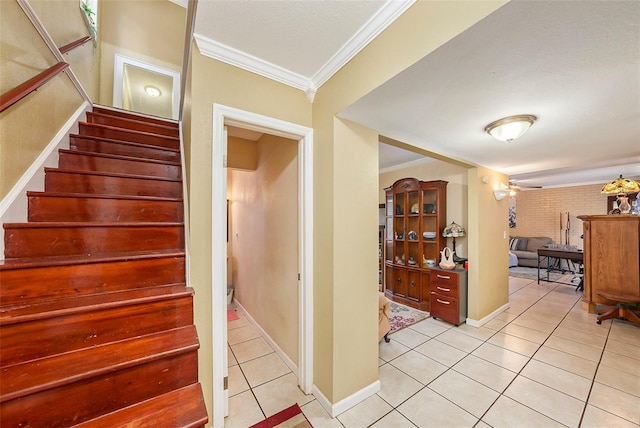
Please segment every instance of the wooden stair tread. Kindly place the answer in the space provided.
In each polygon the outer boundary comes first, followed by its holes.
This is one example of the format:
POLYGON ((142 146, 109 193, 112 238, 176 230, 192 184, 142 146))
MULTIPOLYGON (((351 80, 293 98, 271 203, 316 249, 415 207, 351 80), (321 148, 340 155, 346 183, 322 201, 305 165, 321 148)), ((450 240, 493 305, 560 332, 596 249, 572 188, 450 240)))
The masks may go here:
POLYGON ((99 112, 87 111, 86 114, 86 121, 91 123, 102 124, 112 126, 149 132, 175 137, 179 137, 179 128, 177 127, 143 121, 132 118, 123 117, 110 114, 103 114, 99 112))
POLYGON ((155 397, 84 422, 73 426, 79 428, 108 428, 128 426, 134 426, 138 428, 175 427, 189 428, 203 426, 207 423, 208 419, 200 384, 196 383, 155 397))
POLYGON ((139 175, 133 174, 116 173, 96 171, 82 170, 75 169, 57 168, 51 168, 45 167, 45 174, 48 172, 61 172, 71 174, 100 176, 111 177, 131 178, 145 180, 167 181, 174 182, 180 182, 183 181, 179 178, 175 179, 158 176, 139 175))
POLYGON ((142 288, 131 290, 118 291, 73 297, 65 297, 61 299, 55 299, 18 304, 0 306, 0 326, 79 313, 109 308, 134 305, 147 302, 171 299, 194 295, 194 290, 184 284, 170 284, 161 286, 142 288))
POLYGON ((94 255, 90 256, 86 255, 41 256, 39 257, 14 258, 0 260, 0 271, 14 269, 22 269, 47 266, 59 266, 81 264, 101 263, 119 261, 129 261, 143 259, 171 257, 185 257, 185 252, 181 250, 153 250, 151 251, 141 251, 119 252, 108 254, 94 255))
POLYGON ((58 192, 44 191, 27 191, 27 197, 53 197, 76 198, 101 199, 116 199, 129 200, 152 201, 183 202, 183 198, 160 197, 156 196, 119 195, 117 194, 103 194, 81 193, 58 192))
POLYGON ((171 141, 179 142, 179 137, 175 137, 158 134, 150 132, 140 131, 133 129, 124 128, 115 126, 105 125, 88 122, 79 121, 79 125, 99 129, 103 129, 107 131, 111 130, 129 133, 135 135, 154 138, 165 139, 171 141))
POLYGON ((93 112, 120 117, 131 118, 141 121, 160 124, 167 126, 172 126, 178 128, 179 124, 176 120, 142 113, 134 112, 110 106, 106 106, 97 104, 94 104, 93 108, 93 112))
POLYGON ((199 344, 194 325, 96 346, 14 365, 2 369, 3 381, 0 385, 0 402, 4 402, 71 383, 145 363, 199 349, 199 344))
POLYGON ((87 151, 75 150, 59 149, 59 153, 62 153, 72 155, 78 155, 109 159, 131 161, 139 162, 144 163, 151 163, 165 165, 176 166, 180 166, 180 162, 176 162, 161 160, 154 159, 120 155, 87 151))
POLYGON ((164 147, 160 146, 128 141, 114 139, 103 137, 86 135, 76 134, 70 134, 70 139, 74 139, 93 140, 104 142, 130 146, 148 149, 153 150, 174 152, 175 153, 180 153, 180 149, 168 147, 164 147))

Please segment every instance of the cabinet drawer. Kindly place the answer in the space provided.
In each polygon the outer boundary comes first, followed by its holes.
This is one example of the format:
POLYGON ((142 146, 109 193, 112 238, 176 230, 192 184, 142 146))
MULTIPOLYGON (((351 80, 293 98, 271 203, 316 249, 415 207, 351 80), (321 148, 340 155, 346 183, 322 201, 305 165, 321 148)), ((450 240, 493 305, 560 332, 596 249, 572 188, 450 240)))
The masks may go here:
POLYGON ((432 269, 430 277, 430 292, 434 292, 446 296, 458 298, 459 296, 459 279, 458 274, 451 272, 446 272, 432 269))
POLYGON ((430 314, 435 318, 439 318, 445 321, 458 325, 460 324, 460 318, 458 300, 450 297, 438 294, 432 291, 430 297, 430 314))

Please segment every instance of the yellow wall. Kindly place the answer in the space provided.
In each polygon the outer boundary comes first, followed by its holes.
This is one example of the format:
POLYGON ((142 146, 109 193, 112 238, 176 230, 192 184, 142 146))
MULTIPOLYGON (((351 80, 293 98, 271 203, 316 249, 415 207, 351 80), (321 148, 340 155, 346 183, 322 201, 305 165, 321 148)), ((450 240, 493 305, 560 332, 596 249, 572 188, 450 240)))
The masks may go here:
MULTIPOLYGON (((66 122, 82 103, 82 99, 66 74, 61 73, 42 87, 0 114, 0 199, 4 198, 66 122)), ((7 91, 53 65, 57 62, 51 53, 17 4, 12 1, 2 1, 0 17, 1 23, 0 75, 2 92, 7 91)))
MULTIPOLYGON (((311 126, 311 106, 303 92, 203 56, 194 48, 192 61, 190 135, 185 140, 190 145, 185 149, 189 154, 189 184, 190 200, 191 260, 190 264, 191 282, 197 293, 194 304, 196 324, 201 346, 199 353, 199 376, 202 383, 210 419, 213 420, 212 405, 213 358, 223 358, 212 354, 212 342, 211 306, 212 298, 211 255, 211 224, 212 220, 211 205, 212 138, 213 134, 212 122, 213 102, 276 118, 304 126, 311 126)), ((227 284, 215 284, 218 288, 227 284)))
POLYGON ((183 55, 186 12, 184 8, 169 1, 143 1, 99 0, 99 39, 101 44, 100 79, 100 90, 99 103, 112 106, 113 98, 114 65, 115 53, 173 71, 181 72, 183 55))
MULTIPOLYGON (((265 134, 256 143, 258 156, 257 169, 252 171, 229 170, 228 176, 229 224, 229 254, 231 258, 232 282, 235 287, 235 297, 238 301, 283 351, 294 364, 298 364, 298 212, 297 208, 298 192, 298 142, 265 134)), ((229 152, 235 143, 229 142, 229 152)))
MULTIPOLYGON (((32 0, 28 2, 32 7, 58 47, 65 45, 91 34, 85 22, 78 0, 58 0, 54 2, 47 0, 32 0)), ((97 102, 99 95, 99 82, 100 72, 98 48, 91 41, 63 55, 65 60, 69 63, 74 73, 91 99, 97 102)))
POLYGON ((478 167, 468 169, 468 186, 469 198, 467 235, 465 239, 468 245, 469 261, 468 284, 468 319, 479 321, 508 303, 508 198, 496 202, 493 192, 500 182, 507 182, 507 176, 485 168, 478 167), (482 181, 483 177, 487 177, 487 184, 482 181))
MULTIPOLYGON (((315 308, 315 322, 323 324, 323 318, 332 318, 333 355, 326 355, 324 350, 315 345, 314 355, 323 358, 332 357, 333 385, 322 392, 334 403, 345 398, 378 380, 378 295, 377 252, 377 190, 378 134, 373 130, 335 118, 333 128, 333 139, 340 143, 334 145, 333 168, 334 173, 333 188, 333 246, 331 254, 319 254, 322 258, 333 254, 333 277, 330 284, 315 282, 317 293, 322 286, 333 285, 333 304, 327 308, 315 308)), ((314 380, 317 385, 324 381, 324 373, 314 370, 314 380)))
MULTIPOLYGON (((580 236, 583 232, 582 221, 576 217, 582 215, 607 214, 607 195, 601 194, 602 184, 521 191, 515 196, 516 208, 516 228, 508 229, 511 236, 547 236, 552 238, 555 243, 566 243, 565 235, 560 226, 560 215, 569 212, 570 220, 570 230, 569 243, 583 249, 583 242, 580 236)), ((566 220, 563 220, 563 227, 566 227, 566 220)))
POLYGON ((237 137, 228 137, 227 156, 227 164, 228 168, 232 168, 246 170, 255 170, 258 166, 258 153, 257 142, 237 137))
POLYGON ((358 130, 357 155, 349 146, 354 132, 345 132, 349 127, 333 118, 344 108, 434 50, 505 3, 501 1, 470 2, 417 2, 319 89, 313 105, 314 143, 314 275, 314 382, 331 402, 335 403, 368 386, 371 379, 377 378, 376 353, 370 351, 370 345, 355 349, 351 344, 355 337, 363 337, 365 331, 349 327, 353 319, 374 320, 377 279, 375 275, 375 234, 378 199, 377 133, 358 130), (361 184, 357 191, 353 183, 361 184), (353 366, 356 360, 360 361, 358 367, 353 366))

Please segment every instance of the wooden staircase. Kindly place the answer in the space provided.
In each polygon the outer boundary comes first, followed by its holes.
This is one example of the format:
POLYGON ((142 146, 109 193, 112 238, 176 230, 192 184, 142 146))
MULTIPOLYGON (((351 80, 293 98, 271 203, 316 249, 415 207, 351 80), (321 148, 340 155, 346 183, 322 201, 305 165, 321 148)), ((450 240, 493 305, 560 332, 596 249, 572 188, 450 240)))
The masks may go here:
POLYGON ((197 372, 198 339, 193 320, 193 289, 186 287, 182 187, 178 127, 175 123, 97 107, 79 125, 79 135, 70 135, 70 150, 60 150, 59 168, 45 168, 45 192, 28 192, 28 223, 5 224, 5 260, 0 262, 0 421, 2 427, 58 427, 75 426, 98 427, 134 426, 139 427, 202 427, 208 420, 197 372))

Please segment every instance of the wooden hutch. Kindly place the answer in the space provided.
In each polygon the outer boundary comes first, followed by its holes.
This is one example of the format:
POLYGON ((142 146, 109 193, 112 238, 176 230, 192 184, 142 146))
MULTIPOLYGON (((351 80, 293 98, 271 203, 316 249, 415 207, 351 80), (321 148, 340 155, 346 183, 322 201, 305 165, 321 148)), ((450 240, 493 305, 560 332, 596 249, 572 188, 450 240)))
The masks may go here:
POLYGON ((430 311, 430 270, 427 266, 427 260, 435 261, 436 267, 440 259, 440 252, 446 245, 446 238, 441 236, 446 222, 446 181, 421 181, 414 178, 406 178, 397 181, 390 187, 385 189, 386 194, 385 205, 385 295, 392 300, 425 311, 430 311))
POLYGON ((615 305, 616 301, 608 300, 601 294, 614 294, 620 296, 628 296, 631 300, 640 298, 640 216, 625 214, 618 215, 591 215, 577 216, 583 221, 584 237, 584 274, 583 307, 593 314, 598 304, 615 305))

